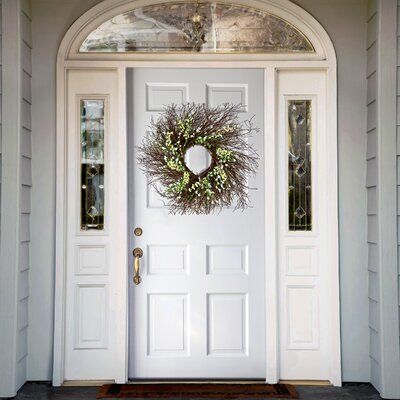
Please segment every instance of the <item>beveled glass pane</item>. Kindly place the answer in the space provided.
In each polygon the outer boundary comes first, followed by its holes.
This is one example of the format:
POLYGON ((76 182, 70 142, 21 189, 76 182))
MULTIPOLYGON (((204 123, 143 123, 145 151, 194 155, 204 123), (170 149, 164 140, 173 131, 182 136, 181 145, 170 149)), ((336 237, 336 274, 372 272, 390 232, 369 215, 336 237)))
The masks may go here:
POLYGON ((311 100, 289 100, 288 104, 288 201, 289 231, 312 231, 312 179, 311 156, 312 147, 311 136, 311 100))
POLYGON ((81 100, 80 110, 81 126, 80 134, 81 156, 81 230, 100 230, 104 229, 104 100, 81 100))
POLYGON ((86 38, 80 48, 80 52, 168 52, 245 53, 314 52, 314 48, 306 37, 288 22, 264 11, 240 5, 212 2, 197 3, 189 2, 187 3, 166 3, 141 7, 119 15, 103 23, 86 38))

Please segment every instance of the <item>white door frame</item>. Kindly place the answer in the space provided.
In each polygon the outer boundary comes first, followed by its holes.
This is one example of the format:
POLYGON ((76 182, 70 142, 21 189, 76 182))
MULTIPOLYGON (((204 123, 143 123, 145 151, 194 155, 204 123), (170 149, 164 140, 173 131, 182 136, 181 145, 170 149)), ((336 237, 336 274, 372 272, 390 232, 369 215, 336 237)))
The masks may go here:
MULTIPOLYGON (((278 265, 276 241, 277 237, 277 216, 276 131, 277 116, 276 103, 276 84, 278 71, 287 69, 300 70, 318 69, 326 71, 327 81, 327 107, 328 113, 327 136, 329 175, 326 180, 328 209, 327 221, 328 253, 330 282, 329 305, 329 318, 331 338, 330 382, 337 386, 341 386, 340 321, 339 288, 337 176, 337 76, 336 57, 332 43, 322 26, 309 14, 288 0, 243 0, 239 3, 267 10, 289 21, 307 36, 317 51, 312 54, 265 54, 245 55, 247 62, 241 54, 203 54, 162 54, 79 54, 77 49, 83 38, 95 27, 111 16, 135 7, 157 2, 153 0, 105 0, 80 17, 70 28, 60 45, 57 62, 57 135, 56 250, 56 268, 53 385, 58 386, 64 382, 64 364, 66 241, 66 206, 67 202, 66 183, 66 133, 66 81, 67 71, 71 69, 112 69, 118 73, 119 111, 120 124, 119 141, 126 146, 126 69, 145 67, 170 68, 262 68, 265 72, 265 102, 268 106, 264 117, 265 135, 265 152, 271 148, 275 149, 265 161, 265 186, 270 189, 266 191, 265 224, 265 251, 268 256, 265 267, 266 315, 266 382, 275 383, 279 380, 278 349, 278 314, 277 271, 278 265)), ((128 300, 127 287, 128 283, 127 264, 128 245, 127 234, 121 234, 121 246, 127 251, 120 257, 119 288, 117 299, 118 313, 121 319, 116 327, 118 364, 115 373, 115 381, 121 383, 128 379, 128 334, 127 330, 128 300)), ((120 202, 120 219, 127 215, 127 160, 124 154, 121 161, 126 167, 120 178, 122 198, 120 202)), ((127 233, 126 225, 120 229, 127 233)))

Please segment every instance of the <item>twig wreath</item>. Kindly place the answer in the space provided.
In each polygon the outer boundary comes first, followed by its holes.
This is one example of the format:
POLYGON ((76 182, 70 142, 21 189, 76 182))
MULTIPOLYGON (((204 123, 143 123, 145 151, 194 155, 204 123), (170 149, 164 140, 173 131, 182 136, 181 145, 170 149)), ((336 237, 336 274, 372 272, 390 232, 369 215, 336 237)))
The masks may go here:
POLYGON ((257 132, 259 128, 254 128, 251 120, 239 121, 238 114, 240 110, 240 105, 225 104, 217 107, 209 107, 204 104, 187 103, 181 106, 169 105, 156 121, 152 120, 149 135, 144 139, 139 151, 138 161, 149 178, 149 184, 153 185, 161 196, 167 200, 170 213, 175 214, 209 214, 224 207, 229 207, 235 204, 235 209, 244 209, 248 207, 249 203, 247 180, 249 175, 254 175, 258 167, 258 155, 254 149, 248 141, 249 136, 257 132), (206 169, 198 173, 193 172, 186 163, 185 158, 188 151, 196 146, 201 146, 209 153, 210 163, 206 169))

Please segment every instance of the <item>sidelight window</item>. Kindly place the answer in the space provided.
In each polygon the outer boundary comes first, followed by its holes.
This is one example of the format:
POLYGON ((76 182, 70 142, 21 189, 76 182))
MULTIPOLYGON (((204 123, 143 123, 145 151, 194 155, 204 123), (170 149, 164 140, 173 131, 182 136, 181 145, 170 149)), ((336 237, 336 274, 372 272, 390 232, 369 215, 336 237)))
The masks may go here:
POLYGON ((80 184, 81 202, 81 209, 80 213, 82 230, 104 230, 104 173, 105 169, 104 160, 104 100, 92 99, 88 100, 81 100, 80 105, 80 122, 81 172, 80 184))
POLYGON ((311 153, 312 149, 311 134, 311 100, 288 100, 288 209, 289 231, 312 231, 312 176, 311 153))

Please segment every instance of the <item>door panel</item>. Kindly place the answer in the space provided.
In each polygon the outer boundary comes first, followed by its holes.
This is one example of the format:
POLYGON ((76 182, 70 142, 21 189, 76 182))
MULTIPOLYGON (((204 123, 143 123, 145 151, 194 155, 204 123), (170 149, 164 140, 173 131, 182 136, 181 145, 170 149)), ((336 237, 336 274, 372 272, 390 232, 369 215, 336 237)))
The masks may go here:
MULTIPOLYGON (((137 378, 265 378, 264 223, 264 171, 263 152, 264 90, 263 69, 142 69, 129 70, 128 82, 129 160, 129 232, 131 249, 138 246, 145 252, 141 262, 142 283, 136 287, 132 282, 132 270, 130 267, 130 323, 129 377, 137 378), (147 185, 147 180, 137 164, 137 147, 141 142, 152 117, 156 118, 165 104, 186 102, 209 103, 213 106, 227 102, 243 104, 239 118, 248 119, 254 116, 253 122, 261 132, 251 139, 260 156, 260 164, 257 176, 249 179, 249 186, 258 189, 250 191, 251 207, 243 212, 225 208, 219 214, 192 216, 171 216, 154 189, 147 185), (143 235, 135 238, 132 233, 135 227, 143 228, 143 235)), ((190 154, 189 164, 199 169, 206 161, 203 154, 190 154)))

